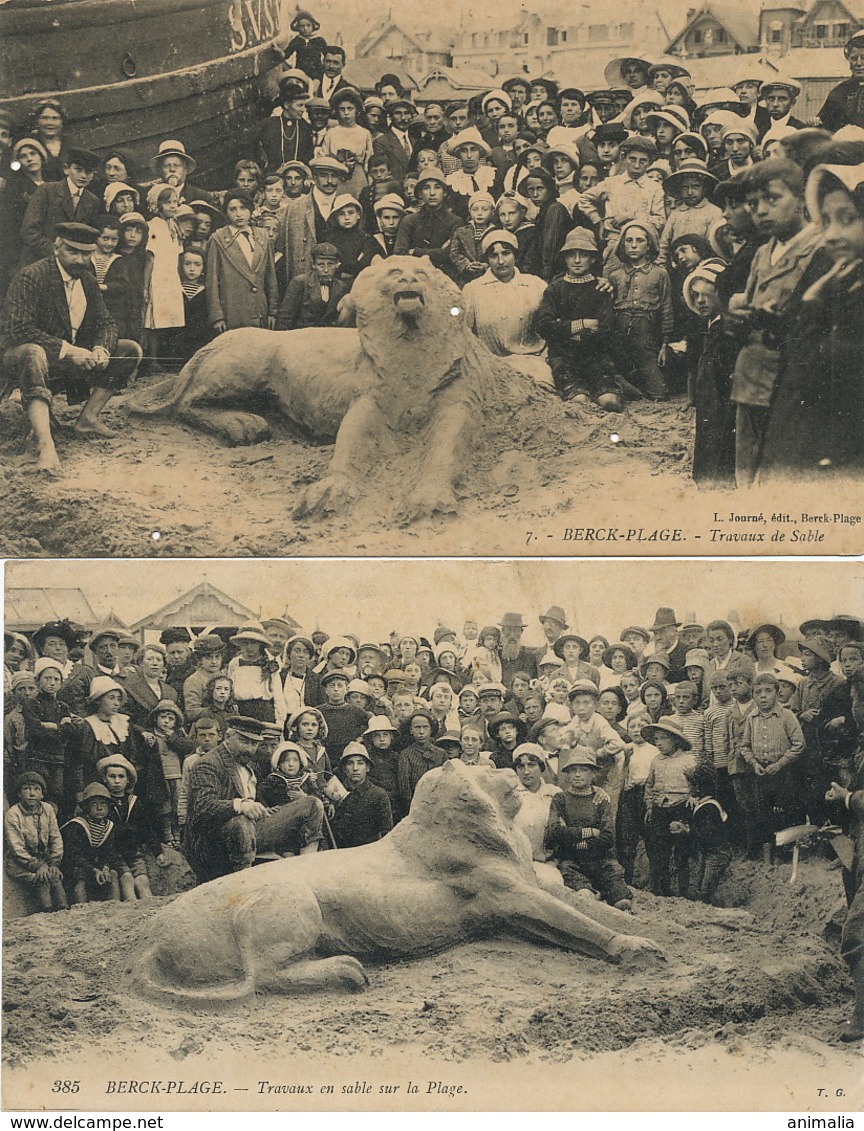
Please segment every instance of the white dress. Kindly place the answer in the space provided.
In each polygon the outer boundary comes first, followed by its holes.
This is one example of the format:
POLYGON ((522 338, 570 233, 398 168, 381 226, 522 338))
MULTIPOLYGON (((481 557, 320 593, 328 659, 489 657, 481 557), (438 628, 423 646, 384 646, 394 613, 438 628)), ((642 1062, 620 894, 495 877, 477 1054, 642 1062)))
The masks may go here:
POLYGON ((180 255, 183 250, 183 244, 175 224, 160 217, 149 220, 149 233, 147 249, 153 258, 151 281, 145 316, 145 329, 163 329, 184 327, 185 321, 183 294, 178 265, 180 255))

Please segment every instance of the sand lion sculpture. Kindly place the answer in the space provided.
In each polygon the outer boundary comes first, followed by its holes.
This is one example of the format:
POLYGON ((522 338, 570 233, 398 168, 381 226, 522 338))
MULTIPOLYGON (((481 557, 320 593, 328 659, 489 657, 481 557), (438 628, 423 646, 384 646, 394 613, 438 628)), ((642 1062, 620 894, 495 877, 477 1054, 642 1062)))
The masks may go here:
POLYGON ((662 961, 660 950, 648 939, 616 933, 543 889, 537 881, 528 841, 512 822, 521 805, 514 772, 450 761, 421 778, 408 816, 381 841, 358 848, 289 858, 222 877, 178 897, 152 920, 142 955, 133 969, 134 987, 144 995, 187 1005, 223 1006, 262 993, 294 994, 316 990, 362 990, 368 981, 362 962, 403 959, 441 951, 476 938, 505 935, 633 965, 662 961))
POLYGON ((349 297, 356 328, 312 328, 279 332, 251 328, 228 331, 197 352, 178 376, 132 395, 127 403, 132 413, 170 415, 194 427, 211 431, 231 444, 252 444, 270 435, 273 423, 282 423, 317 442, 336 444, 327 476, 307 488, 294 513, 299 518, 346 510, 375 472, 376 484, 390 459, 402 459, 394 478, 395 518, 406 521, 457 511, 456 484, 469 462, 481 427, 540 394, 533 382, 493 355, 464 324, 460 290, 425 258, 398 256, 376 262, 359 275, 349 297))

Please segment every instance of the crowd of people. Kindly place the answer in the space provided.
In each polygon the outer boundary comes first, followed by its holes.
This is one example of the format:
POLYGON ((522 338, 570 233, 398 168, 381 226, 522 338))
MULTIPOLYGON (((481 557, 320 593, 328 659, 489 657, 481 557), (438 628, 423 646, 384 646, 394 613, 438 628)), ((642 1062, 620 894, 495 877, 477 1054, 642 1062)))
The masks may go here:
POLYGON ((801 84, 780 74, 768 77, 744 56, 729 56, 729 85, 697 97, 687 68, 672 60, 614 59, 606 69, 607 87, 585 92, 574 84, 518 75, 463 103, 414 102, 393 73, 362 92, 345 81, 345 49, 327 44, 312 13, 296 14, 275 110, 258 128, 225 144, 239 155, 232 185, 218 192, 193 181, 197 161, 178 140, 163 140, 145 175, 121 149, 97 156, 66 139, 62 103, 44 99, 27 123, 0 121, 0 234, 5 252, 0 291, 5 297, 0 341, 4 370, 20 385, 45 470, 59 470, 47 413, 52 389, 84 403, 78 431, 105 435, 99 412, 144 361, 153 368, 175 369, 216 334, 250 325, 279 330, 350 323, 352 282, 367 265, 393 255, 426 256, 463 289, 465 318, 487 347, 563 397, 620 413, 628 400, 687 396, 696 418, 692 472, 698 483, 747 485, 775 474, 861 467, 864 403, 858 361, 864 273, 864 31, 853 34, 845 49, 851 72, 811 123, 794 117, 801 84), (69 317, 60 317, 52 296, 63 280, 69 317))
MULTIPOLYGON (((48 911, 95 899, 145 899, 169 849, 182 849, 198 883, 280 856, 355 847, 379 839, 408 814, 418 781, 449 759, 516 772, 522 806, 515 823, 527 837, 535 861, 557 865, 566 887, 630 911, 644 846, 652 893, 714 902, 734 852, 769 866, 775 861, 775 833, 801 823, 835 823, 861 838, 864 827, 864 621, 846 614, 804 622, 794 643, 778 624, 759 623, 737 633, 726 620, 681 624, 671 607, 659 607, 652 623, 586 639, 569 626, 563 608, 553 605, 539 617, 546 643, 535 649, 521 642, 527 624, 519 613, 506 612, 497 625, 464 624, 460 634, 440 621, 431 638, 400 632, 376 643, 350 633, 306 635, 281 618, 193 637, 186 628, 166 628, 157 643, 144 644, 109 627, 90 632, 66 620, 46 623, 29 637, 9 630, 4 635, 5 874, 30 895, 34 909, 48 911)), ((846 952, 854 971, 862 946, 851 915, 846 952)), ((859 861, 844 876, 850 903, 861 884, 859 861)))

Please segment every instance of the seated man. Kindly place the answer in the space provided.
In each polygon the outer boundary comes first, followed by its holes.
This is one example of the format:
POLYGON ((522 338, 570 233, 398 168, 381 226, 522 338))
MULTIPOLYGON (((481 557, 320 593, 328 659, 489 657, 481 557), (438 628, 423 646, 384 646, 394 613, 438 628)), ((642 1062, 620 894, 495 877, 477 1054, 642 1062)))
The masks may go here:
POLYGON ((259 746, 264 739, 277 734, 276 729, 261 721, 240 716, 230 716, 224 740, 214 749, 202 755, 193 767, 188 782, 185 850, 189 864, 199 883, 251 867, 258 852, 316 852, 321 835, 324 808, 318 798, 310 796, 283 806, 274 812, 255 800, 257 780, 253 767, 259 746))
POLYGON ((60 464, 51 432, 50 407, 54 389, 65 392, 69 404, 85 402, 74 428, 79 435, 109 437, 114 434, 98 418, 112 396, 132 379, 142 358, 141 346, 130 340, 118 340, 114 322, 107 310, 89 265, 99 233, 89 226, 70 222, 56 225, 52 254, 22 269, 11 282, 0 330, 0 353, 5 376, 19 387, 38 449, 38 468, 59 474, 60 464))
POLYGON ((481 254, 489 269, 479 278, 468 283, 463 289, 466 322, 492 353, 505 359, 510 365, 534 379, 539 384, 553 388, 551 369, 542 355, 546 345, 535 329, 535 318, 546 288, 545 281, 536 276, 522 273, 515 267, 519 241, 513 233, 502 230, 493 230, 485 235, 481 243, 481 254))

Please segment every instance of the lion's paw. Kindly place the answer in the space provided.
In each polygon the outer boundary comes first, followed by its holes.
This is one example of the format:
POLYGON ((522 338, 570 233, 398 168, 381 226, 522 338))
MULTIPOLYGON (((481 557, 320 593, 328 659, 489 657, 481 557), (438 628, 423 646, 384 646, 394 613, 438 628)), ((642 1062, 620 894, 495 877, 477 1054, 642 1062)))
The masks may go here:
POLYGON ((340 474, 327 475, 319 481, 308 486, 294 512, 294 518, 317 517, 342 512, 357 498, 358 488, 347 476, 340 474))
POLYGON ((637 936, 618 935, 610 946, 610 957, 618 961, 629 969, 640 970, 657 968, 667 961, 661 949, 653 941, 637 936))
POLYGON ((433 483, 426 483, 413 490, 395 510, 395 518, 402 526, 438 515, 454 515, 458 513, 458 502, 453 489, 433 483))
POLYGON ((349 956, 339 956, 339 967, 333 970, 341 988, 358 992, 364 991, 369 984, 369 979, 362 964, 356 958, 349 956))

